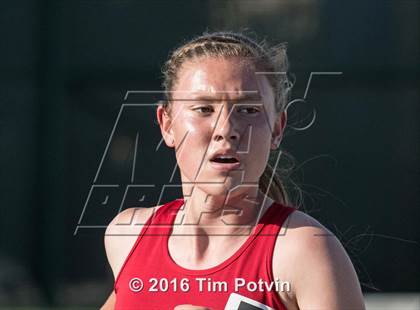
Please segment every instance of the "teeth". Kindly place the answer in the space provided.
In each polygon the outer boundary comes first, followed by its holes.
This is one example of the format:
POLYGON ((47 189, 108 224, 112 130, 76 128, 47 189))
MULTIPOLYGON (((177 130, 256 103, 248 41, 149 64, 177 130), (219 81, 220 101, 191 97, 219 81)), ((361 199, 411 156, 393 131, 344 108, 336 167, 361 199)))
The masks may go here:
POLYGON ((231 159, 234 157, 230 156, 220 155, 221 156, 217 156, 216 158, 225 159, 231 159))

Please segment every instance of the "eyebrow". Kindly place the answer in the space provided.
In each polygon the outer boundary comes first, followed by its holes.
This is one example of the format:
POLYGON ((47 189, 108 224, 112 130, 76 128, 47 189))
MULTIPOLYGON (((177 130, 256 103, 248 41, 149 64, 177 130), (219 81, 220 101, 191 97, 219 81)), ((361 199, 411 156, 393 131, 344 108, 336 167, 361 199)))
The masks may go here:
MULTIPOLYGON (((240 95, 236 98, 228 99, 228 101, 232 101, 236 102, 243 101, 261 101, 262 99, 259 93, 259 91, 242 91, 240 95)), ((218 101, 223 100, 225 99, 217 96, 206 94, 198 93, 195 97, 193 93, 193 98, 178 99, 174 99, 174 101, 218 101)), ((221 91, 216 93, 224 94, 229 93, 236 93, 238 92, 221 91)))

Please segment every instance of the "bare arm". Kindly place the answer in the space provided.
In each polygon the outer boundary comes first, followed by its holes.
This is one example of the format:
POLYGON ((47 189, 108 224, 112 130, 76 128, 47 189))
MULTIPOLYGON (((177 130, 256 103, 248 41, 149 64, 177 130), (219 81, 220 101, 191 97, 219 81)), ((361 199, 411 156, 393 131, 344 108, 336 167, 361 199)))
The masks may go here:
POLYGON ((115 304, 115 294, 113 290, 110 295, 104 304, 100 309, 101 310, 114 310, 115 304))
MULTIPOLYGON (((114 282, 117 277, 125 260, 134 244, 144 224, 157 207, 153 208, 132 208, 124 210, 115 217, 108 226, 105 233, 104 240, 106 255, 114 276, 114 282)), ((116 298, 115 293, 113 290, 105 303, 101 308, 103 310, 109 310, 114 309, 116 298)))
POLYGON ((311 217, 301 212, 297 211, 290 216, 290 220, 286 235, 285 242, 287 250, 283 247, 283 251, 287 253, 283 263, 290 267, 291 271, 288 275, 292 277, 292 282, 291 284, 295 301, 299 309, 315 309, 342 310, 353 309, 361 310, 365 309, 363 297, 358 278, 350 259, 345 250, 337 238, 321 224, 311 217))

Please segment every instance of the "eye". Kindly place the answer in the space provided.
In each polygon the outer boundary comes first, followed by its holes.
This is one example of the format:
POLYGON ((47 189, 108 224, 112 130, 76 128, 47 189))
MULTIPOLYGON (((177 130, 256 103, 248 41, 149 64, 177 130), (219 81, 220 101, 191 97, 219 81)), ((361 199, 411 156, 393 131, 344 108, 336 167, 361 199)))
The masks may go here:
POLYGON ((250 106, 244 106, 239 108, 238 107, 238 111, 241 113, 248 114, 255 114, 261 111, 260 110, 258 107, 250 106))
POLYGON ((192 109, 195 111, 196 111, 201 114, 205 114, 213 112, 213 107, 209 106, 201 106, 196 108, 192 109))

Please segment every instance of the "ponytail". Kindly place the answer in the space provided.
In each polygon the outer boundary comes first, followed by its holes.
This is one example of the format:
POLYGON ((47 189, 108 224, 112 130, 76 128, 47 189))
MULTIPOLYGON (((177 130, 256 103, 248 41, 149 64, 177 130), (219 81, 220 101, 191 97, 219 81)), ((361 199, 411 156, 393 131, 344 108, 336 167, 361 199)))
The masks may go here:
POLYGON ((259 181, 259 188, 263 193, 267 195, 272 199, 277 202, 279 202, 285 205, 288 205, 290 201, 284 185, 277 173, 273 169, 269 163, 268 163, 259 181))

